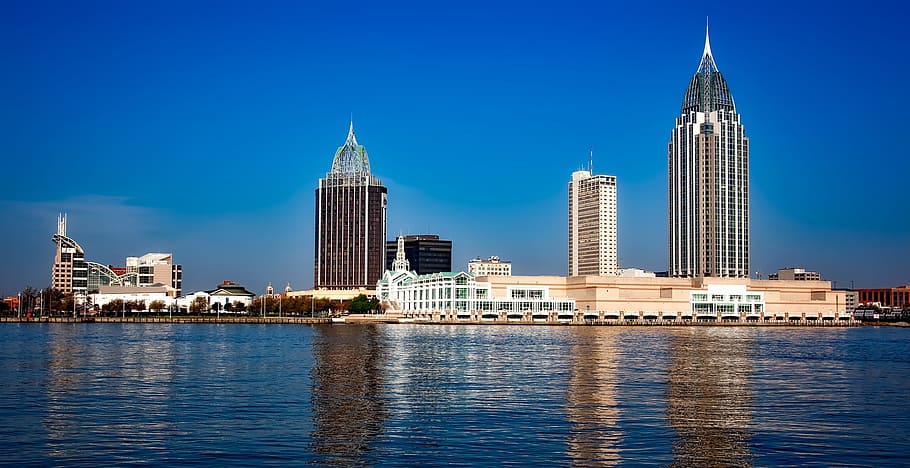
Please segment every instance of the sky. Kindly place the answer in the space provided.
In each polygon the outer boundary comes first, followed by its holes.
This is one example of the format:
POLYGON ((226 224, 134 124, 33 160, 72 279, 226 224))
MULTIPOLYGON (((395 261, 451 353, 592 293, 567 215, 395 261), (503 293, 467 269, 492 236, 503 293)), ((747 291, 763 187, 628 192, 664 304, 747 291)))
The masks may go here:
POLYGON ((171 252, 184 269, 184 292, 212 288, 227 278, 262 293, 267 283, 307 290, 313 283, 315 189, 345 138, 352 115, 358 140, 368 151, 372 170, 388 188, 388 234, 437 234, 453 241, 453 269, 465 269, 468 259, 496 255, 512 262, 514 275, 567 274, 567 185, 573 171, 587 166, 591 147, 594 171, 618 178, 618 249, 620 266, 667 270, 667 144, 687 85, 700 61, 708 16, 714 57, 730 86, 750 140, 751 267, 763 276, 785 266, 815 270, 838 287, 889 287, 910 283, 910 160, 907 143, 910 32, 905 21, 910 5, 876 0, 841 7, 837 2, 626 2, 196 2, 4 1, 0 7, 0 157, 4 174, 0 198, 0 294, 50 286, 57 213, 68 213, 68 235, 83 246, 88 260, 115 265, 148 252, 171 252))

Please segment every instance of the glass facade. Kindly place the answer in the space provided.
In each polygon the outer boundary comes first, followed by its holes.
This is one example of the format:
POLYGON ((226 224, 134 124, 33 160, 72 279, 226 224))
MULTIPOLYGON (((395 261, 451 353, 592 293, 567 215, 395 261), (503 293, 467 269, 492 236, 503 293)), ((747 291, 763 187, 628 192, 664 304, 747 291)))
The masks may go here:
POLYGON ((705 52, 698 69, 689 84, 668 145, 668 267, 670 277, 699 277, 708 276, 741 278, 749 276, 749 142, 726 81, 717 68, 706 36, 705 52))
POLYGON ((316 193, 316 220, 314 281, 315 288, 336 289, 373 288, 385 269, 385 256, 387 190, 378 179, 371 175, 366 149, 356 142, 352 123, 347 140, 336 152, 331 171, 320 181, 316 193))

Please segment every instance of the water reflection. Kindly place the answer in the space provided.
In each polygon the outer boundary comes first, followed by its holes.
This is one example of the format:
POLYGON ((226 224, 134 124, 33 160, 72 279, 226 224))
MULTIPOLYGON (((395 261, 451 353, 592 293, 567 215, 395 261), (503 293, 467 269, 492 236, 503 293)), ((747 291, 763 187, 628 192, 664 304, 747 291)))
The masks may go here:
POLYGON ((320 463, 334 464, 347 466, 373 463, 368 457, 383 426, 386 410, 382 400, 382 376, 381 372, 383 353, 378 327, 372 325, 356 326, 345 326, 319 327, 315 336, 312 401, 313 421, 312 450, 319 458, 320 463))
POLYGON ((567 391, 567 417, 572 424, 568 440, 568 453, 574 465, 589 466, 613 466, 619 463, 620 459, 618 444, 623 436, 619 426, 616 396, 617 349, 615 335, 611 330, 603 330, 588 328, 576 328, 577 333, 572 342, 571 351, 571 368, 567 391))
POLYGON ((136 450, 160 450, 165 448, 166 440, 163 434, 172 433, 174 416, 169 407, 175 360, 174 344, 167 328, 125 327, 112 325, 103 327, 65 326, 53 327, 48 346, 47 410, 43 423, 46 430, 49 455, 66 461, 81 457, 81 449, 69 442, 75 437, 85 437, 96 441, 95 445, 126 461, 142 461, 136 450), (117 410, 123 415, 116 420, 101 422, 92 417, 96 414, 109 414, 117 410), (110 329, 115 329, 121 336, 116 340, 109 340, 110 329))
POLYGON ((700 327, 674 330, 670 337, 670 361, 668 369, 667 417, 677 436, 673 443, 674 466, 751 466, 753 458, 749 444, 752 396, 749 381, 752 371, 753 334, 740 328, 700 327))

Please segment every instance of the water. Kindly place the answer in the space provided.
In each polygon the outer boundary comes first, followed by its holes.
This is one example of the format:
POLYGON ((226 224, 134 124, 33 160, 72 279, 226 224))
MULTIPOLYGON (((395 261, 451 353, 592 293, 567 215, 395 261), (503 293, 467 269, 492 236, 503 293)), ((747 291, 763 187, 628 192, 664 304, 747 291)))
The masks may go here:
POLYGON ((73 324, 3 324, 0 333, 0 463, 37 466, 162 465, 338 465, 343 466, 612 465, 741 466, 812 465, 910 466, 910 330, 893 328, 596 327, 372 325, 301 326, 297 325, 73 324))

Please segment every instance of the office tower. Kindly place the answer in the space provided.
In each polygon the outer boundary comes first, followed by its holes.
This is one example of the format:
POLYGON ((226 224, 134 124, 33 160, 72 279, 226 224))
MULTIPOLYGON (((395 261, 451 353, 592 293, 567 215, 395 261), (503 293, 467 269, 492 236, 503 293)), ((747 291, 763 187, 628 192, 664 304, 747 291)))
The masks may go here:
POLYGON ((74 240, 66 236, 67 222, 66 214, 59 214, 57 233, 51 238, 56 245, 56 251, 54 264, 52 272, 52 287, 67 293, 73 293, 79 296, 83 296, 87 293, 88 279, 88 267, 85 261, 84 249, 74 240))
POLYGON ((573 172, 572 179, 569 183, 568 210, 568 276, 594 275, 603 276, 616 274, 617 266, 617 211, 616 176, 594 175, 590 169, 573 172))
MULTIPOLYGON (((411 270, 419 275, 452 271, 451 263, 452 253, 452 240, 441 240, 438 235, 408 235, 399 237, 403 242, 404 254, 410 265, 411 270)), ((393 263, 396 258, 397 241, 386 241, 386 269, 394 271, 393 263)))
POLYGON ((689 84, 668 147, 668 268, 670 277, 749 277, 749 212, 748 141, 728 85, 715 64, 706 27, 705 47, 699 66, 689 84))
POLYGON ((374 288, 385 268, 385 253, 387 190, 378 179, 371 174, 366 149, 357 142, 351 121, 349 133, 345 142, 335 153, 331 171, 322 178, 316 191, 314 288, 335 289, 374 288))

